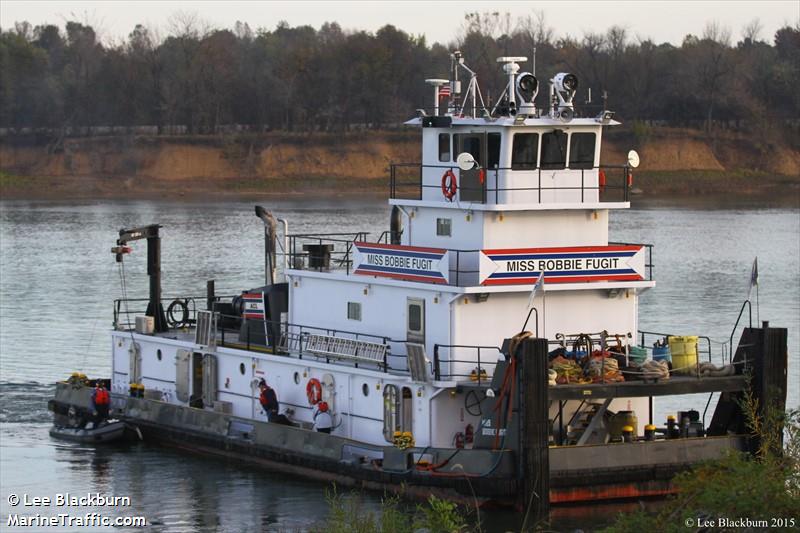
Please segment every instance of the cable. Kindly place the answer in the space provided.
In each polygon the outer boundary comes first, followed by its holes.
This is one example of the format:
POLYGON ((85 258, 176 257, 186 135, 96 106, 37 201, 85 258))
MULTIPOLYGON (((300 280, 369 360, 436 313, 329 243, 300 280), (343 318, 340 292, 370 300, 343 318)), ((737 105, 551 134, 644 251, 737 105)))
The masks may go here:
MULTIPOLYGON (((83 354, 79 368, 82 371, 85 367, 86 359, 91 348, 97 324, 101 318, 98 315, 94 320, 92 328, 90 332, 90 336, 88 344, 83 354)), ((107 285, 110 278, 113 267, 113 263, 109 263, 109 266, 106 272, 106 276, 104 284, 107 285)))

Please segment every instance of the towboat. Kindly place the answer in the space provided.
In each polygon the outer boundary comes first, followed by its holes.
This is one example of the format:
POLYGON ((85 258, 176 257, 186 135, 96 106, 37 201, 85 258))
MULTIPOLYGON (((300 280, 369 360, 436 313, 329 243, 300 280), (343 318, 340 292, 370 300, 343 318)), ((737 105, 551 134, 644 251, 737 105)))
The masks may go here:
MULTIPOLYGON (((367 232, 297 234, 261 206, 254 209, 265 230, 265 276, 233 295, 218 295, 211 279, 205 296, 161 297, 161 238, 170 232, 158 224, 120 230, 112 251, 119 263, 131 261, 129 242, 147 240, 148 300, 116 299, 109 382, 114 411, 148 441, 322 480, 422 497, 435 493, 452 499, 535 507, 538 514, 553 504, 668 495, 672 477, 695 463, 754 446, 738 400, 750 389, 763 405, 785 402, 786 329, 747 324, 749 301, 742 306, 739 348, 715 355, 706 336, 640 331, 639 296, 655 287, 652 245, 609 240, 609 212, 629 209, 634 170, 640 161, 635 151, 616 164, 600 164, 603 131, 619 124, 612 110, 577 106, 578 77, 558 72, 548 80, 543 109, 535 104, 540 84, 533 72, 519 72, 527 57, 498 57, 506 84, 494 107, 485 105, 476 75, 458 51, 452 53, 448 79, 429 78, 433 104, 405 123, 421 131, 421 162, 390 165, 390 227, 378 236, 367 232), (722 394, 702 412, 690 408, 667 421, 654 420, 653 402, 660 397, 688 393, 722 394), (260 391, 274 392, 284 416, 265 415, 260 391), (323 403, 331 421, 325 433, 315 419, 323 403)), ((91 388, 64 382, 57 385, 53 410, 87 410, 91 388)))

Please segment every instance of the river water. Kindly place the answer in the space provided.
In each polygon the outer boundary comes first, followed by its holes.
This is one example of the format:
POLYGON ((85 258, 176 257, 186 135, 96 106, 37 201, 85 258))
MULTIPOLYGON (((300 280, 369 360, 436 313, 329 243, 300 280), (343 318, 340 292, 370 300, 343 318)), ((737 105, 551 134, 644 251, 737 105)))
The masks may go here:
MULTIPOLYGON (((208 531, 303 530, 324 519, 327 510, 324 485, 142 444, 94 448, 52 440, 47 434, 51 417, 45 408, 55 381, 78 369, 91 376, 106 376, 110 372, 108 331, 112 317, 112 300, 120 296, 119 272, 110 251, 119 228, 162 223, 162 261, 164 296, 183 294, 204 295, 207 279, 217 279, 217 294, 232 294, 263 283, 263 225, 253 214, 253 203, 104 202, 76 203, 0 202, 0 519, 6 531, 10 495, 49 496, 67 492, 77 495, 97 492, 131 497, 130 506, 118 508, 81 507, 79 515, 94 510, 109 516, 146 516, 152 532, 208 531)), ((789 407, 800 407, 800 356, 800 209, 767 203, 707 202, 696 204, 651 203, 610 215, 612 241, 653 243, 656 286, 640 299, 640 327, 647 331, 708 335, 718 359, 748 291, 752 262, 757 255, 759 269, 758 308, 753 290, 753 320, 769 320, 772 326, 789 328, 789 407)), ((388 227, 389 210, 383 202, 309 204, 271 201, 263 204, 290 221, 290 233, 370 230, 375 237, 388 227)), ((146 244, 140 241, 126 265, 128 297, 147 297, 146 244)), ((708 395, 656 400, 656 422, 678 409, 704 409, 708 395)), ((517 527, 520 517, 507 512, 488 516, 498 530, 517 527)), ((365 494, 365 509, 377 509, 379 495, 365 494)))

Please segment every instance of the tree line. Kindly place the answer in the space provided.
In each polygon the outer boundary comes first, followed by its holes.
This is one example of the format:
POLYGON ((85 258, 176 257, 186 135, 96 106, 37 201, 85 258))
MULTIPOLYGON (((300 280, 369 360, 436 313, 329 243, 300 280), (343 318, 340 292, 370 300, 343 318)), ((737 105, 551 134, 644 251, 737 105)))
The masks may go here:
MULTIPOLYGON (((55 129, 153 125, 159 133, 176 124, 191 134, 217 133, 225 125, 237 124, 252 130, 341 131, 358 125, 379 128, 406 121, 418 107, 431 107, 432 89, 423 83, 425 78, 448 78, 450 51, 461 49, 469 67, 476 72, 485 98, 495 101, 506 81, 495 59, 504 55, 536 56, 535 68, 541 87, 537 105, 547 107, 547 79, 562 70, 578 75, 580 85, 576 101, 586 103, 590 87, 594 105, 603 101, 623 120, 658 120, 674 125, 719 121, 743 121, 765 131, 800 115, 800 23, 779 29, 774 36, 765 37, 757 19, 746 25, 735 39, 729 29, 710 22, 700 36, 687 35, 680 46, 634 37, 628 29, 616 25, 603 32, 585 32, 581 37, 558 36, 540 12, 518 20, 501 13, 467 13, 454 43, 429 45, 423 36, 413 36, 388 24, 375 32, 345 31, 335 21, 317 28, 279 23, 275 29, 252 30, 247 23, 237 22, 231 29, 213 29, 192 14, 173 14, 165 30, 136 25, 123 42, 103 42, 90 24, 69 20, 63 29, 54 25, 33 26, 23 21, 0 32, 0 127, 15 131, 25 128, 55 129)), ((522 65, 524 71, 533 69, 531 60, 522 65)))

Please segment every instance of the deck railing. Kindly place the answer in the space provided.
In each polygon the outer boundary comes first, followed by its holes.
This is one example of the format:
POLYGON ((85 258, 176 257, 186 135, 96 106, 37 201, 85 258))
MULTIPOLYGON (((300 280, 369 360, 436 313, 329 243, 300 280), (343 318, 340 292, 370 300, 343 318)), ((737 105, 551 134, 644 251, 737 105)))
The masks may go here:
MULTIPOLYGON (((406 342, 385 336, 284 322, 272 321, 227 315, 220 315, 218 341, 217 345, 259 352, 268 352, 303 359, 309 357, 330 362, 344 363, 357 367, 361 364, 374 364, 385 372, 408 373, 407 354, 400 351, 406 342), (355 345, 349 344, 347 353, 318 349, 322 337, 342 341, 355 341, 355 345), (363 344, 364 356, 358 357, 359 341, 363 344), (375 345, 386 345, 386 350, 377 350, 375 345), (376 359, 377 352, 381 354, 380 360, 376 359), (258 334, 253 329, 258 328, 258 334)), ((338 344, 331 341, 330 346, 338 344)))
MULTIPOLYGON (((197 316, 197 301, 205 302, 207 296, 192 296, 180 297, 164 297, 160 300, 169 327, 174 328, 187 327, 195 324, 197 316)), ((113 325, 116 330, 133 330, 135 326, 135 317, 145 315, 149 302, 149 298, 129 298, 127 299, 115 299, 113 306, 113 325)))
MULTIPOLYGON (((602 165, 589 168, 565 168, 557 169, 498 167, 487 169, 485 183, 480 189, 469 189, 461 188, 459 183, 459 189, 482 192, 482 200, 476 203, 489 203, 500 204, 500 193, 513 192, 526 192, 533 193, 534 203, 543 203, 543 195, 553 192, 580 191, 579 202, 629 202, 632 185, 631 174, 632 168, 627 165, 602 165), (560 171, 580 172, 580 185, 548 185, 543 182, 543 174, 560 171), (499 185, 501 180, 522 172, 535 174, 533 183, 525 186, 503 187, 499 185), (594 176, 601 171, 605 174, 606 183, 601 183, 598 179, 588 180, 589 176, 594 176), (597 192, 598 200, 586 199, 589 192, 597 192)), ((425 190, 441 190, 441 183, 425 184, 424 179, 425 169, 437 169, 443 174, 448 171, 452 171, 458 175, 459 169, 454 165, 433 165, 418 163, 394 163, 390 165, 389 195, 391 199, 422 200, 425 190)))
POLYGON ((435 344, 432 373, 435 380, 440 381, 470 381, 485 385, 491 382, 498 360, 501 355, 500 348, 495 346, 468 345, 454 344, 435 344), (470 354, 474 354, 474 357, 466 357, 470 354))
MULTIPOLYGON (((289 256, 287 262, 290 268, 301 270, 334 271, 338 270, 350 274, 353 266, 353 257, 356 242, 369 242, 370 233, 366 232, 290 235, 289 256), (313 261, 321 261, 321 256, 315 256, 313 251, 301 251, 304 243, 319 246, 328 246, 329 261, 327 267, 313 265, 313 261)), ((480 273, 479 267, 481 249, 446 249, 449 253, 449 286, 478 286, 480 273)), ((645 281, 653 281, 653 244, 609 242, 608 245, 634 245, 646 247, 645 266, 646 270, 645 281)), ((375 242, 386 243, 391 239, 391 231, 384 231, 375 242)))

